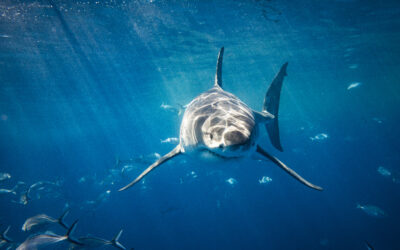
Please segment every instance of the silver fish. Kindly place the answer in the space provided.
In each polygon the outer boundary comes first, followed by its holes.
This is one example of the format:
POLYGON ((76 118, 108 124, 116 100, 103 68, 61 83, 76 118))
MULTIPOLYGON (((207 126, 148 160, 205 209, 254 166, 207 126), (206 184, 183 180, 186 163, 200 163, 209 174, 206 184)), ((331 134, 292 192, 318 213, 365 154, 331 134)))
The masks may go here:
POLYGON ((0 181, 3 181, 11 178, 11 175, 8 173, 0 173, 0 181))
POLYGON ((348 90, 359 87, 361 84, 361 82, 353 82, 355 83, 351 83, 347 88, 347 90, 348 90))
POLYGON ((4 194, 11 193, 15 195, 16 195, 16 192, 12 189, 5 189, 1 188, 0 190, 0 194, 4 194))
POLYGON ((329 137, 328 134, 324 133, 320 133, 312 137, 310 137, 311 141, 321 141, 327 139, 329 137))
POLYGON ((357 208, 362 210, 363 211, 368 215, 374 217, 385 217, 386 215, 386 213, 380 208, 376 206, 372 205, 363 205, 357 204, 357 208))
POLYGON ((81 237, 77 240, 83 245, 72 244, 70 248, 71 249, 95 249, 99 248, 103 246, 112 246, 118 249, 126 250, 124 249, 126 249, 119 241, 119 239, 123 231, 124 230, 120 230, 115 236, 112 240, 106 240, 101 238, 88 236, 86 237, 81 237))
POLYGON ((71 235, 75 229, 76 225, 78 221, 75 221, 69 229, 65 235, 61 236, 49 231, 43 234, 35 235, 25 240, 17 249, 18 250, 35 250, 39 248, 40 247, 46 246, 67 240, 72 243, 78 245, 83 245, 79 241, 72 238, 71 235))
POLYGON ((65 229, 69 229, 68 228, 64 221, 70 210, 66 210, 60 217, 56 219, 49 216, 45 214, 41 214, 28 218, 23 225, 22 228, 23 231, 29 231, 36 228, 40 228, 47 227, 50 225, 54 224, 58 224, 65 228, 65 229))

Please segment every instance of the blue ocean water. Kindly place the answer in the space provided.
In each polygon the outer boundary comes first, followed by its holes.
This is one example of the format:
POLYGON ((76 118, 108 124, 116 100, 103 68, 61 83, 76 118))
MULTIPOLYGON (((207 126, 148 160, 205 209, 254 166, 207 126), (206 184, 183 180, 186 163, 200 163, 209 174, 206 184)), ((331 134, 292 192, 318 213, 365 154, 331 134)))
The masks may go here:
MULTIPOLYGON (((20 229, 27 218, 43 213, 56 218, 68 209, 67 224, 79 219, 74 236, 78 238, 89 234, 110 240, 120 229, 124 230, 119 242, 129 249, 367 249, 366 240, 376 249, 397 249, 400 230, 400 133, 398 129, 400 100, 400 1, 325 1, 252 0, 246 1, 174 1, 146 0, 66 1, 52 0, 29 1, 5 0, 0 3, 0 171, 11 175, 0 183, 0 188, 10 190, 20 182, 14 192, 0 192, 0 223, 2 232, 10 225, 8 235, 14 242, 14 248, 31 234, 20 229), (218 49, 225 46, 223 69, 224 89, 234 94, 255 110, 261 110, 266 90, 282 64, 289 62, 280 101, 279 122, 283 153, 273 148, 265 131, 260 136, 261 145, 307 179, 325 189, 320 192, 305 187, 270 162, 249 158, 232 161, 207 163, 182 155, 157 168, 140 183, 122 193, 117 191, 132 180, 156 159, 173 149, 177 143, 161 141, 179 137, 182 107, 213 85, 218 49), (32 189, 27 204, 20 200, 30 185, 32 189), (383 215, 374 215, 373 211, 383 211, 383 215)), ((43 249, 68 249, 68 243, 60 242, 43 249)), ((63 236, 65 230, 55 225, 48 230, 63 236)))

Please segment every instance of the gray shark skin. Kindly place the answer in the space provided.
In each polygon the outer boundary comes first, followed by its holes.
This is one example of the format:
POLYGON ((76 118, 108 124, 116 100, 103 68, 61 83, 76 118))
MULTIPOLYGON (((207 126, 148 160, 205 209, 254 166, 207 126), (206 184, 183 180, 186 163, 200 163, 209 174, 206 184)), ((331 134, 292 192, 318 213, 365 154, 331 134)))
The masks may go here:
POLYGON ((322 188, 309 182, 287 166, 277 158, 264 150, 257 143, 260 125, 264 125, 269 135, 272 145, 282 152, 282 148, 279 135, 278 120, 278 115, 280 95, 283 81, 286 74, 287 62, 283 65, 268 89, 265 97, 262 112, 251 110, 247 105, 232 94, 222 89, 222 63, 224 48, 222 47, 218 56, 216 73, 214 86, 209 90, 201 94, 188 104, 184 114, 180 129, 180 143, 170 152, 152 164, 133 181, 118 191, 126 190, 138 182, 151 171, 165 162, 179 155, 184 154, 199 156, 203 158, 209 158, 232 159, 248 156, 254 154, 260 155, 270 160, 285 171, 290 175, 305 185, 316 190, 322 190, 322 188))

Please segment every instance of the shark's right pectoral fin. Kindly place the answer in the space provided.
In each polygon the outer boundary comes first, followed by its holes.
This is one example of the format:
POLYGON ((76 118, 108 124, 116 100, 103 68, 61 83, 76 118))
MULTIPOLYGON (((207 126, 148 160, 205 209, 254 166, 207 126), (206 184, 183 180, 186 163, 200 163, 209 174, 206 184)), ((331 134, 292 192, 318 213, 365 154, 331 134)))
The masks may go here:
POLYGON ((270 160, 285 171, 293 177, 299 181, 303 184, 307 186, 316 190, 322 191, 323 189, 320 187, 309 182, 302 177, 293 170, 287 166, 277 158, 275 156, 271 155, 263 149, 258 145, 257 146, 257 152, 264 156, 270 160))
POLYGON ((137 177, 137 178, 127 185, 120 189, 118 190, 121 191, 125 190, 131 187, 138 182, 146 175, 155 168, 167 161, 180 154, 181 153, 181 149, 180 145, 178 145, 171 151, 167 154, 162 157, 151 165, 137 177))

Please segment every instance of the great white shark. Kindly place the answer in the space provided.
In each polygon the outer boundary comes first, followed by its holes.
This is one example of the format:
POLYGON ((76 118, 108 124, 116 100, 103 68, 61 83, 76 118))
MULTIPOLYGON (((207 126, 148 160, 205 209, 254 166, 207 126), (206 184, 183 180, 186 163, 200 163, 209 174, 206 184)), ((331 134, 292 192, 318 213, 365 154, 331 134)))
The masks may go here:
POLYGON ((180 129, 180 137, 179 144, 171 151, 156 161, 140 174, 137 178, 127 185, 119 190, 120 191, 128 189, 138 182, 150 172, 167 161, 181 154, 189 154, 204 157, 215 157, 223 159, 231 159, 249 156, 253 154, 260 155, 270 160, 293 177, 308 187, 318 190, 322 190, 322 188, 307 181, 277 158, 266 151, 257 143, 259 136, 260 127, 264 126, 268 133, 271 142, 274 147, 280 151, 283 151, 280 140, 278 122, 278 115, 280 96, 283 80, 286 75, 286 70, 288 63, 283 64, 278 73, 270 85, 264 99, 263 108, 261 112, 253 110, 238 98, 232 94, 223 90, 222 85, 222 64, 224 49, 222 46, 218 56, 214 86, 194 99, 188 104, 184 114, 180 129))

